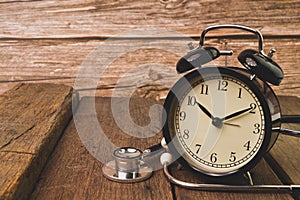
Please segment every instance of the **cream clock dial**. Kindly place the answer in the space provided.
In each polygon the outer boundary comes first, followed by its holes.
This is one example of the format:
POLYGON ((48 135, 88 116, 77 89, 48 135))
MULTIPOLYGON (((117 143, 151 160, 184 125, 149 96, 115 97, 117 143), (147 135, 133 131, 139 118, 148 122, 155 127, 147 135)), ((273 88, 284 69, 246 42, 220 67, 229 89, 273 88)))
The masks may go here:
POLYGON ((210 77, 209 80, 202 80, 195 84, 185 95, 178 106, 174 121, 176 129, 176 136, 180 142, 181 147, 186 152, 183 156, 192 165, 197 166, 201 169, 209 171, 212 173, 225 173, 236 169, 244 165, 252 159, 257 153, 262 143, 264 136, 264 117, 261 105, 254 93, 243 83, 230 76, 215 77, 210 77), (219 108, 215 110, 214 105, 219 108))

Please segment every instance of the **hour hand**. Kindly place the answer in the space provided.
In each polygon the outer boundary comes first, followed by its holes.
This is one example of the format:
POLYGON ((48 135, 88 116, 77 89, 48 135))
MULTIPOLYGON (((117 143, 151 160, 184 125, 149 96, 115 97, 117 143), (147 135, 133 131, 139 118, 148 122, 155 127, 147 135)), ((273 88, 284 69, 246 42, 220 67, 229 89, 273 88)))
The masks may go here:
POLYGON ((198 102, 196 102, 196 103, 201 110, 211 119, 213 119, 213 117, 209 111, 202 105, 198 102))
POLYGON ((205 107, 198 102, 196 102, 196 103, 201 110, 211 119, 212 119, 212 123, 215 127, 220 128, 222 127, 223 123, 223 119, 217 118, 219 117, 214 117, 205 107))

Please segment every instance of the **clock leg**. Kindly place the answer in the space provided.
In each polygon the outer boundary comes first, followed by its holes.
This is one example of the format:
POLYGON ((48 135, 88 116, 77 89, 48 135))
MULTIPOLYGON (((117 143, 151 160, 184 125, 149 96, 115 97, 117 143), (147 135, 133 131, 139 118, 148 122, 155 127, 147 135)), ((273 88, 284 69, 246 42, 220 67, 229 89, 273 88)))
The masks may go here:
POLYGON ((253 186, 254 184, 252 176, 250 172, 251 171, 247 171, 244 175, 244 176, 247 180, 249 184, 249 185, 253 186))

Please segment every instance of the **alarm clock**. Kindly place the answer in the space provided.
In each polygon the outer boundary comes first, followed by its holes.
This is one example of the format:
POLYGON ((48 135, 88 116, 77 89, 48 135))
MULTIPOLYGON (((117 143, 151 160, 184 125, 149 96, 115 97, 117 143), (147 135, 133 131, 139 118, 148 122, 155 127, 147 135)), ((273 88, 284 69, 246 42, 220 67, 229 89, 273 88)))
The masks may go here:
POLYGON ((235 25, 220 25, 209 27, 202 32, 199 47, 193 49, 179 60, 176 67, 178 73, 184 73, 190 71, 177 81, 168 94, 164 104, 163 122, 164 120, 163 134, 171 154, 176 157, 181 164, 205 175, 222 177, 238 173, 245 173, 254 167, 272 147, 278 136, 281 125, 281 114, 279 102, 270 85, 279 85, 283 77, 283 72, 279 65, 272 60, 273 49, 267 56, 263 51, 263 37, 259 31, 245 26, 235 25), (207 66, 203 65, 223 55, 232 55, 232 51, 221 51, 213 47, 204 46, 205 34, 211 30, 228 28, 244 30, 256 35, 258 39, 258 50, 248 49, 241 52, 237 57, 243 67, 207 66))

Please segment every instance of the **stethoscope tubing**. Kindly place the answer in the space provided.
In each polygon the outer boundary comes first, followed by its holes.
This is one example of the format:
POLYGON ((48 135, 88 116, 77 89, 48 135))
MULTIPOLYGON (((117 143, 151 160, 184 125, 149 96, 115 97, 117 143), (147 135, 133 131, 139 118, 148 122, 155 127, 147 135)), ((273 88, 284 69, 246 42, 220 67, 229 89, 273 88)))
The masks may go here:
POLYGON ((193 183, 187 182, 177 179, 170 174, 168 167, 168 163, 163 164, 163 170, 165 175, 170 182, 174 184, 184 188, 197 190, 208 191, 230 191, 234 192, 243 191, 256 191, 260 190, 267 191, 272 191, 277 190, 284 191, 288 191, 292 193, 296 190, 300 190, 300 185, 233 185, 213 184, 193 183))

